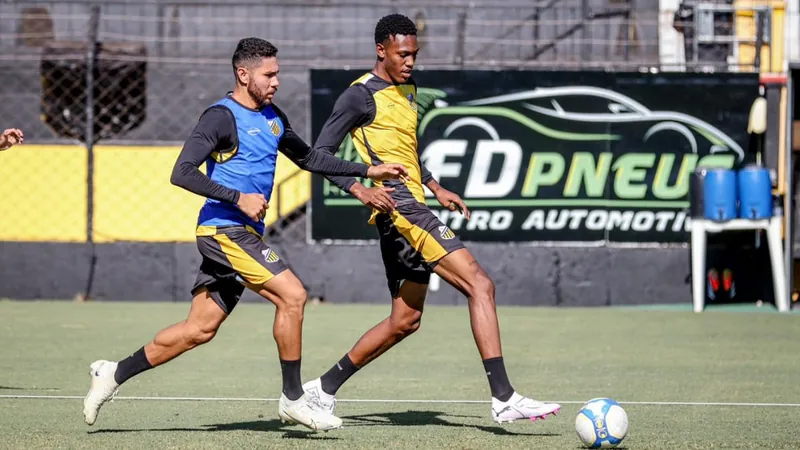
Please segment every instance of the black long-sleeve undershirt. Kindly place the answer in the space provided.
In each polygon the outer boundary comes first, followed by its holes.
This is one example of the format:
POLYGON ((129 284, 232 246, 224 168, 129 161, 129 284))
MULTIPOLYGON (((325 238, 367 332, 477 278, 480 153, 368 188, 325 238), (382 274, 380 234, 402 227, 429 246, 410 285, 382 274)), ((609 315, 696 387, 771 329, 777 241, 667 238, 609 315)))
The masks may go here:
POLYGON ((236 131, 231 112, 222 106, 217 106, 208 109, 201 117, 186 142, 178 157, 170 179, 171 183, 194 193, 212 199, 237 204, 240 194, 237 190, 226 187, 212 180, 198 169, 214 151, 226 152, 234 149, 237 144, 235 140, 236 131))
MULTIPOLYGON (((325 123, 314 145, 314 149, 333 155, 338 151, 340 145, 348 133, 357 128, 368 125, 374 120, 377 110, 374 100, 367 87, 361 84, 356 84, 345 90, 337 100, 331 114, 325 123)), ((351 177, 339 176, 328 176, 329 181, 347 193, 357 180, 351 177)), ((420 160, 419 164, 422 184, 426 184, 433 180, 433 176, 420 160)))
MULTIPOLYGON (((230 110, 223 106, 216 106, 209 109, 202 115, 180 153, 172 172, 171 179, 172 183, 198 195, 217 200, 232 203, 238 202, 240 193, 236 190, 224 186, 212 180, 200 171, 199 167, 206 161, 213 152, 225 153, 233 150, 238 144, 235 120, 230 110)), ((331 176, 366 176, 369 166, 344 160, 323 152, 313 150, 293 130, 285 114, 274 105, 272 106, 281 119, 284 129, 284 133, 278 145, 278 149, 298 165, 302 169, 331 176)))

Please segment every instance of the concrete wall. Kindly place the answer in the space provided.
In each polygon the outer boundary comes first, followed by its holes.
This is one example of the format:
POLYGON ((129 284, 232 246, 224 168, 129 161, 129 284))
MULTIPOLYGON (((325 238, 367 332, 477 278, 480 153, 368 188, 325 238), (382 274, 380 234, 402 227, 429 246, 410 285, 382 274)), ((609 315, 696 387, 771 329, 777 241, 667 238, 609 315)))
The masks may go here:
MULTIPOLYGON (((683 282, 688 272, 688 248, 647 249, 607 248, 554 248, 475 244, 467 244, 497 284, 497 303, 502 305, 595 306, 638 304, 689 303, 690 298, 689 286, 683 282)), ((92 296, 99 300, 188 301, 200 258, 193 244, 114 243, 96 245, 96 266, 92 296)), ((330 246, 283 243, 273 246, 306 284, 311 296, 323 297, 329 302, 388 303, 389 297, 378 246, 330 246)), ((29 299, 72 298, 86 289, 92 253, 90 244, 0 242, 0 298, 29 299)), ((429 304, 465 304, 466 300, 455 290, 443 283, 438 291, 429 293, 429 304)), ((256 296, 250 293, 245 300, 256 300, 256 296)))

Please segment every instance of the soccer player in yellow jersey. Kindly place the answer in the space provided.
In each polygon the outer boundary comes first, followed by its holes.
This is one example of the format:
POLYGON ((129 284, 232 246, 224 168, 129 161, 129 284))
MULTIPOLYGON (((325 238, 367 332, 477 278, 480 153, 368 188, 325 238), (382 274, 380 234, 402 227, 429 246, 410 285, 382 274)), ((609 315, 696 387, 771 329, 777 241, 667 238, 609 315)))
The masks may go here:
POLYGON ((560 405, 539 402, 516 393, 509 381, 503 361, 500 335, 494 297, 495 287, 491 279, 451 230, 438 220, 425 203, 424 184, 432 191, 441 205, 452 210, 458 209, 468 218, 470 213, 460 196, 441 187, 420 161, 417 146, 418 114, 416 100, 416 86, 411 75, 419 50, 415 24, 405 16, 394 14, 381 18, 375 29, 377 60, 372 71, 358 78, 339 98, 315 145, 315 149, 335 153, 348 132, 362 159, 369 164, 396 163, 404 165, 409 171, 408 180, 388 180, 368 189, 351 177, 327 177, 336 185, 375 210, 369 221, 378 227, 382 255, 392 299, 391 315, 365 333, 350 351, 324 375, 305 384, 303 388, 317 407, 332 414, 337 390, 353 374, 419 328, 430 275, 433 271, 468 298, 472 330, 488 379, 492 397, 492 419, 501 423, 526 418, 534 420, 558 412, 560 405))

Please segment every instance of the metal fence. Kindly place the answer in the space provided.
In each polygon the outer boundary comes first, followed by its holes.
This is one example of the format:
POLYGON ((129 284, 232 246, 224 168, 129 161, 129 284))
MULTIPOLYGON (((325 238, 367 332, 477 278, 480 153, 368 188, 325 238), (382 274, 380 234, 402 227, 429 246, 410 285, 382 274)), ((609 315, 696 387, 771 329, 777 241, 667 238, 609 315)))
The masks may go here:
MULTIPOLYGON (((533 2, 440 1, 387 3, 350 1, 332 2, 297 1, 289 2, 208 2, 184 1, 114 2, 99 3, 98 40, 106 50, 115 47, 123 53, 100 53, 101 60, 112 66, 114 62, 146 62, 146 116, 142 123, 118 133, 100 133, 108 140, 131 142, 180 142, 185 138, 200 112, 233 85, 229 58, 239 38, 252 35, 266 37, 279 47, 282 67, 282 87, 278 99, 304 137, 308 137, 308 68, 328 67, 369 68, 374 60, 373 29, 378 17, 398 10, 411 16, 419 25, 422 50, 418 68, 629 70, 663 67, 658 28, 672 21, 673 12, 658 13, 658 1, 552 0, 533 2)), ((56 79, 40 80, 43 53, 49 46, 88 42, 91 5, 88 1, 69 0, 53 2, 29 1, 0 4, 0 63, 4 80, 0 87, 5 100, 0 107, 0 121, 24 123, 29 140, 52 142, 63 138, 40 120, 43 83, 50 83, 49 95, 80 103, 83 92, 82 78, 65 72, 51 75, 56 79)), ((734 52, 732 44, 701 45, 688 59, 696 68, 737 69, 741 63, 728 63, 734 52)), ((717 13, 716 35, 730 36, 733 28, 729 17, 717 13)), ((98 82, 112 87, 119 72, 112 70, 98 72, 98 82)), ((71 62, 78 66, 86 50, 73 45, 71 62)), ((705 19, 685 24, 689 37, 698 23, 704 27, 705 19)))
MULTIPOLYGON (((378 17, 398 11, 416 20, 422 49, 417 68, 489 69, 652 70, 752 70, 761 64, 759 51, 749 61, 738 53, 738 43, 750 40, 753 45, 770 41, 770 14, 757 19, 755 31, 745 38, 737 37, 731 7, 708 7, 710 14, 699 9, 681 20, 682 34, 665 43, 664 30, 675 30, 675 11, 659 12, 659 0, 600 0, 476 1, 444 0, 387 2, 354 0, 236 1, 157 0, 129 1, 28 0, 0 2, 0 126, 24 128, 27 143, 82 145, 89 133, 101 144, 181 145, 203 110, 233 87, 230 57, 238 39, 247 36, 263 36, 278 45, 282 86, 276 99, 302 137, 310 138, 309 68, 350 68, 355 72, 370 68, 374 60, 373 28, 378 17), (95 125, 87 127, 87 103, 93 104, 88 120, 95 125)), ((138 190, 169 170, 153 162, 143 170, 134 159, 110 162, 111 151, 99 162, 126 173, 103 175, 131 185, 102 195, 120 195, 119 203, 133 202, 138 190)), ((96 228, 96 202, 105 200, 89 181, 85 206, 88 238, 96 228)), ((21 170, 6 168, 4 183, 18 187, 31 177, 30 168, 21 164, 21 170)), ((118 224, 131 219, 152 223, 160 213, 139 211, 118 215, 118 224)), ((88 179, 95 180, 94 150, 88 150, 88 179)), ((152 153, 167 163, 175 155, 152 153)), ((118 239, 135 239, 136 233, 118 239)), ((25 218, 19 211, 10 217, 25 218)))

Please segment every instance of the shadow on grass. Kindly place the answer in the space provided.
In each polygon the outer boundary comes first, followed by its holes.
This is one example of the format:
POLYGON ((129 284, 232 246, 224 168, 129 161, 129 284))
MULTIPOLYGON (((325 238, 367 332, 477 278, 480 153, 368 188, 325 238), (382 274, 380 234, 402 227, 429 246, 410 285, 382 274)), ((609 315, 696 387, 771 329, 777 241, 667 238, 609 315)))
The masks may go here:
MULTIPOLYGON (((402 412, 387 412, 342 416, 345 428, 354 427, 385 426, 407 426, 411 427, 428 426, 440 426, 467 429, 471 428, 500 436, 555 437, 562 435, 557 433, 512 431, 499 425, 475 425, 448 421, 448 418, 455 419, 462 418, 488 420, 488 417, 478 416, 453 415, 437 411, 406 411, 402 412)), ((336 440, 341 438, 325 433, 316 433, 299 429, 282 424, 279 420, 263 420, 206 425, 195 428, 152 428, 130 429, 101 429, 90 431, 89 434, 152 432, 207 432, 230 431, 282 432, 285 439, 336 440)))
POLYGON ((60 389, 58 388, 32 387, 28 387, 6 386, 0 386, 0 390, 7 390, 30 391, 57 391, 60 389))
POLYGON ((150 428, 128 429, 101 429, 90 431, 89 434, 125 433, 148 432, 208 432, 231 431, 251 431, 279 433, 284 433, 282 438, 287 439, 330 440, 336 440, 340 438, 334 436, 330 436, 325 433, 317 433, 298 429, 294 426, 289 426, 284 424, 279 420, 274 419, 272 420, 263 420, 207 425, 200 426, 196 428, 181 428, 177 427, 169 428, 150 428))
POLYGON ((529 436, 550 437, 561 436, 560 434, 539 432, 518 432, 510 430, 499 425, 476 425, 452 422, 445 419, 450 418, 475 418, 487 421, 489 417, 457 415, 434 411, 406 411, 404 412, 396 412, 376 413, 342 416, 346 427, 351 426, 355 427, 366 426, 440 426, 460 428, 471 428, 497 435, 510 436, 529 436))

